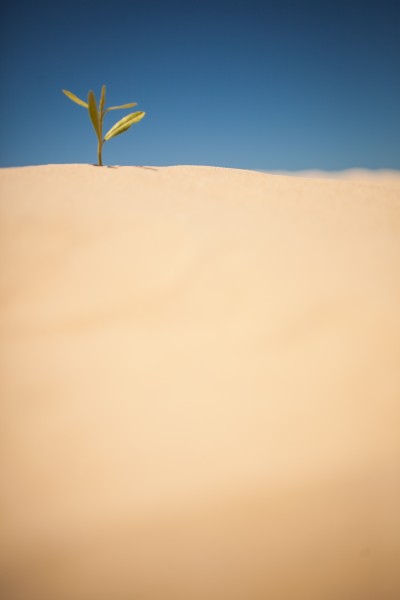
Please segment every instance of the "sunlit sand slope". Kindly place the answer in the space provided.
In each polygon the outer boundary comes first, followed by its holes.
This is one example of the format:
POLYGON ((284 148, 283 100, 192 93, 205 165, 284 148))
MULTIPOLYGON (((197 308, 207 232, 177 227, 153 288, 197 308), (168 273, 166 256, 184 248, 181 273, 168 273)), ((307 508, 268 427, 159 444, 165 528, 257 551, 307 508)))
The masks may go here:
POLYGON ((0 238, 1 468, 0 596, 6 600, 394 600, 400 597, 400 435, 400 189, 385 183, 282 176, 239 170, 197 166, 99 168, 88 165, 52 165, 1 170, 0 238))

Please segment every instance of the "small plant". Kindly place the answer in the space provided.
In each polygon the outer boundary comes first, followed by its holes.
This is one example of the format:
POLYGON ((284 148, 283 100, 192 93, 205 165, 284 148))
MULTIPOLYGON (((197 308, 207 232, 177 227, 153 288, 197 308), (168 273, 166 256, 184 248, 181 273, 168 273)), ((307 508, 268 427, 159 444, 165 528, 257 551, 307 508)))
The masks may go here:
POLYGON ((102 166, 102 148, 104 143, 110 139, 128 130, 132 124, 136 123, 142 119, 146 113, 141 111, 132 113, 119 120, 106 134, 103 139, 102 129, 103 131, 103 120, 106 113, 112 110, 129 108, 137 105, 137 103, 132 103, 106 108, 104 107, 105 103, 106 86, 103 84, 99 105, 97 107, 95 96, 92 90, 89 91, 87 103, 78 98, 76 95, 66 90, 61 90, 70 100, 88 109, 89 116, 93 125, 98 141, 98 149, 97 153, 98 159, 98 166, 102 166))

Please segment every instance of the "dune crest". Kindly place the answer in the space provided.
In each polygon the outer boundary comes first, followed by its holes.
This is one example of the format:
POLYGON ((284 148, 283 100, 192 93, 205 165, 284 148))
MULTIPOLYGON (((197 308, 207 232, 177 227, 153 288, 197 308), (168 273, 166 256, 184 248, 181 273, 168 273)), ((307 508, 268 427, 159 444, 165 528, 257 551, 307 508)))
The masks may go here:
POLYGON ((400 546, 399 485, 400 194, 396 184, 379 181, 340 180, 291 176, 203 166, 101 168, 90 165, 47 165, 0 170, 1 424, 3 486, 1 491, 0 586, 4 597, 35 600, 216 599, 308 599, 399 598, 400 592, 397 558, 400 546))

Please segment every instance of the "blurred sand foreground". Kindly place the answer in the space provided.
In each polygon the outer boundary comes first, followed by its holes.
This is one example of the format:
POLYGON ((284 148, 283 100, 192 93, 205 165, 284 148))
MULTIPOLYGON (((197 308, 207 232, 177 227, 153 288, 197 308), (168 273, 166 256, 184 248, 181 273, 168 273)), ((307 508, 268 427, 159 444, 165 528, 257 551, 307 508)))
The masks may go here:
POLYGON ((99 168, 89 165, 49 165, 1 170, 1 484, 0 598, 10 600, 398 600, 400 592, 400 180, 369 177, 364 181, 300 178, 230 169, 188 166, 99 168))

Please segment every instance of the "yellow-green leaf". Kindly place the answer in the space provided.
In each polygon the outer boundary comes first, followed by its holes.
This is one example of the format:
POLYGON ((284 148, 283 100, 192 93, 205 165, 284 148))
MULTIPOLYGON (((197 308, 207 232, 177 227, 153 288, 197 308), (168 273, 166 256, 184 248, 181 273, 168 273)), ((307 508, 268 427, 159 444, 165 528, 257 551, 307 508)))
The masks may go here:
POLYGON ((130 103, 122 105, 116 106, 115 106, 107 108, 105 112, 112 110, 121 109, 123 109, 133 107, 137 105, 137 103, 130 103))
POLYGON ((104 138, 104 142, 128 130, 131 126, 133 124, 139 121, 144 117, 146 113, 141 111, 138 111, 127 116, 123 118, 114 125, 107 133, 104 138))
POLYGON ((104 84, 102 87, 101 94, 100 103, 99 107, 100 113, 102 113, 104 108, 105 101, 106 87, 104 84))
POLYGON ((95 130, 98 139, 101 139, 100 125, 96 101, 94 94, 91 89, 88 94, 88 107, 89 115, 95 130))
POLYGON ((78 104, 86 108, 88 108, 88 104, 80 99, 74 94, 68 91, 63 89, 62 91, 69 99, 78 104))

